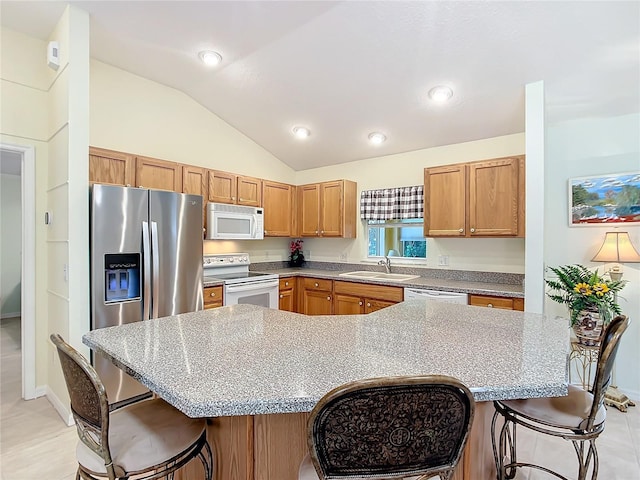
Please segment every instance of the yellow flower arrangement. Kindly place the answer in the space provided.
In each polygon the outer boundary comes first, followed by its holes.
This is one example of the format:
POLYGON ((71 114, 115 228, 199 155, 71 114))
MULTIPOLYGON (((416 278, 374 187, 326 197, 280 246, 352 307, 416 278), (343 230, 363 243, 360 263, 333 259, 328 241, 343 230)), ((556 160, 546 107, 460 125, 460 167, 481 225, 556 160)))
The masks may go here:
POLYGON ((616 293, 624 287, 626 281, 607 281, 585 267, 581 265, 569 265, 555 268, 549 267, 552 272, 556 274, 557 279, 546 280, 546 284, 550 287, 549 298, 559 303, 568 305, 571 315, 571 325, 574 326, 578 321, 578 314, 584 310, 598 311, 605 324, 609 322, 613 313, 620 315, 621 311, 616 301, 616 293))

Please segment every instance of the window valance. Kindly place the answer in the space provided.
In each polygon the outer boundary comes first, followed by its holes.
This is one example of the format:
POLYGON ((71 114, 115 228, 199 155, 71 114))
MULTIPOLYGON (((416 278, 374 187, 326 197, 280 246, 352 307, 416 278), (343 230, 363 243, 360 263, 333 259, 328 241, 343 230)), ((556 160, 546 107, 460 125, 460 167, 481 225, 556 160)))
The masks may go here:
POLYGON ((366 190, 361 192, 360 207, 361 218, 368 220, 384 220, 418 218, 423 218, 423 213, 424 187, 420 185, 418 186, 401 187, 373 190, 366 190))

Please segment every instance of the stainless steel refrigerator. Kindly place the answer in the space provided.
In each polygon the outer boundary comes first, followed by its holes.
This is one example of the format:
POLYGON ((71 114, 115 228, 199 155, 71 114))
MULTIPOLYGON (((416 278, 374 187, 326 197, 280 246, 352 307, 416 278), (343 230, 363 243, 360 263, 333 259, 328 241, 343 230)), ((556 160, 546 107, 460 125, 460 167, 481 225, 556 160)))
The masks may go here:
MULTIPOLYGON (((91 274, 91 330, 200 310, 203 308, 202 264, 203 241, 202 196, 165 191, 94 184, 91 191, 91 232, 90 236, 91 274)), ((101 355, 93 353, 92 362, 105 386, 110 403, 122 404, 147 394, 148 390, 101 355)))

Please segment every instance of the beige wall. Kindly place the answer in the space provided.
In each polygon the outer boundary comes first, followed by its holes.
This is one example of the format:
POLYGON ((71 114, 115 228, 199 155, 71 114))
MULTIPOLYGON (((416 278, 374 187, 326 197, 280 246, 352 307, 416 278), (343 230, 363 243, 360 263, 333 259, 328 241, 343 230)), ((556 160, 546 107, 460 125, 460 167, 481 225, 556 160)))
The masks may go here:
MULTIPOLYGON (((525 149, 524 133, 475 141, 356 161, 343 164, 296 172, 296 184, 302 184, 344 178, 358 182, 358 194, 363 190, 399 186, 419 185, 423 183, 423 171, 425 167, 480 160, 513 155, 523 154, 525 149)), ((438 255, 448 255, 450 262, 449 269, 493 271, 519 273, 524 273, 524 239, 428 239, 427 266, 437 268, 438 255)), ((304 249, 309 252, 308 258, 317 260, 338 261, 341 254, 346 254, 349 262, 358 262, 366 259, 367 251, 367 239, 364 221, 358 221, 357 240, 305 239, 304 249)))
POLYGON ((22 220, 21 203, 21 175, 0 174, 0 181, 0 306, 0 318, 20 315, 21 305, 21 246, 22 242, 21 229, 22 220))
POLYGON ((95 60, 91 60, 90 107, 90 145, 200 166, 290 183, 294 181, 294 171, 264 149, 182 92, 145 79, 95 60))
MULTIPOLYGON (((82 344, 82 335, 89 330, 89 293, 88 184, 89 94, 89 17, 85 11, 68 6, 49 39, 58 41, 60 49, 60 68, 56 71, 50 70, 51 85, 47 98, 49 114, 49 168, 47 198, 48 210, 53 214, 53 222, 48 226, 47 245, 49 262, 48 267, 48 334, 59 333, 72 345, 85 355, 89 356, 89 349, 82 344)), ((48 387, 66 409, 68 395, 54 346, 49 343, 49 357, 48 387)))
MULTIPOLYGON (((46 42, 29 37, 2 27, 0 31, 0 102, 2 106, 0 110, 0 141, 9 144, 35 147, 35 219, 43 219, 47 206, 48 146, 48 122, 47 91, 49 87, 46 63, 46 42)), ((36 356, 36 387, 47 385, 47 341, 48 319, 47 296, 48 279, 46 273, 47 257, 46 228, 43 222, 37 221, 35 227, 35 263, 39 266, 35 281, 35 298, 31 299, 35 304, 36 356)))

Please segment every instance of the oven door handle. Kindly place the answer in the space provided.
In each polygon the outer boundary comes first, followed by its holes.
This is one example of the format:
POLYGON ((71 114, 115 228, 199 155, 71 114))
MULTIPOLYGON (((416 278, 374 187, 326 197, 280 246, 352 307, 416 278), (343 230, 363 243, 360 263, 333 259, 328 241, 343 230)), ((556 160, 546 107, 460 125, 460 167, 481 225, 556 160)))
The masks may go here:
POLYGON ((254 281, 238 285, 225 285, 226 291, 230 293, 251 291, 266 288, 277 287, 279 284, 279 279, 274 280, 260 281, 254 281))

